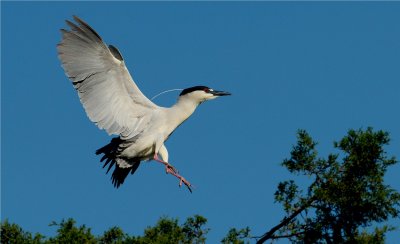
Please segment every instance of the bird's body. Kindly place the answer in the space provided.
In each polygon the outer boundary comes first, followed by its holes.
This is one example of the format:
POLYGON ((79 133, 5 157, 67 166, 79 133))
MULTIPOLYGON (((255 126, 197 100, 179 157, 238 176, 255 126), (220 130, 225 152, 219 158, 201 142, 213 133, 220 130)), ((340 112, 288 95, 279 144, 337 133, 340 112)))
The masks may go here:
POLYGON ((96 32, 88 25, 80 19, 74 16, 77 25, 67 20, 67 24, 71 27, 70 31, 62 30, 63 36, 61 43, 57 47, 60 60, 67 75, 71 80, 78 94, 88 116, 100 129, 104 129, 110 134, 119 135, 112 139, 110 143, 96 151, 96 154, 103 154, 101 161, 105 161, 104 167, 109 164, 108 172, 115 165, 112 180, 116 188, 122 184, 129 173, 134 173, 142 161, 154 159, 166 165, 166 170, 177 177, 190 188, 190 184, 168 163, 169 157, 164 143, 178 126, 184 122, 195 110, 200 103, 213 99, 219 96, 230 95, 229 93, 216 91, 204 86, 198 86, 184 89, 181 93, 176 104, 169 108, 158 106, 144 96, 134 82, 126 67, 121 54, 114 46, 107 46, 96 32))
POLYGON ((129 159, 138 157, 142 160, 152 160, 156 151, 164 161, 168 162, 168 153, 164 143, 178 126, 182 123, 194 112, 198 105, 199 104, 192 103, 186 99, 180 99, 177 104, 170 108, 166 108, 160 107, 152 113, 148 122, 148 126, 140 133, 129 139, 124 141, 126 148, 118 156, 129 159))

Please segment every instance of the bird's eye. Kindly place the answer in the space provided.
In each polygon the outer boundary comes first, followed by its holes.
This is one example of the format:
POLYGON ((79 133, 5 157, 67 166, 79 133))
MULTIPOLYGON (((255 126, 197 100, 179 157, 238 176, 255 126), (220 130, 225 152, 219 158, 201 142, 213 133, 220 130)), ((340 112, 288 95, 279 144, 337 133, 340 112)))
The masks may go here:
POLYGON ((209 93, 210 91, 210 89, 206 88, 204 88, 204 92, 209 93))

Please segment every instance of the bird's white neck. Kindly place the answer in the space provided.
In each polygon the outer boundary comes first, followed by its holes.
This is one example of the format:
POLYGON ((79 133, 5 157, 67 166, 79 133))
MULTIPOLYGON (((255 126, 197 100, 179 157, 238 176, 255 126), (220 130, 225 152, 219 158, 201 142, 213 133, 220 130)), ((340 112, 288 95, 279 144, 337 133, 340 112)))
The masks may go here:
POLYGON ((168 113, 171 115, 169 119, 169 121, 174 123, 175 127, 174 129, 184 122, 188 117, 192 115, 192 114, 200 103, 200 102, 197 101, 192 99, 185 96, 181 97, 179 97, 177 103, 170 108, 171 113, 168 113))

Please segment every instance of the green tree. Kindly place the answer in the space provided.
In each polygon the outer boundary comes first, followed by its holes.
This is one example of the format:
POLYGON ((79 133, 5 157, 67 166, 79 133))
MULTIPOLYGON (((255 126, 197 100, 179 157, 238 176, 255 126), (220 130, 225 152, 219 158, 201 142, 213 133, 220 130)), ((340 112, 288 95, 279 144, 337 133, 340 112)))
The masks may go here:
POLYGON ((178 219, 170 219, 163 216, 157 223, 154 227, 150 227, 146 228, 144 232, 144 236, 137 239, 137 243, 178 243, 184 241, 184 235, 181 228, 178 224, 178 219))
POLYGON ((13 223, 13 224, 9 223, 7 219, 1 222, 1 243, 6 244, 15 244, 20 243, 35 244, 42 243, 44 236, 37 234, 33 237, 31 233, 29 232, 24 231, 19 225, 13 223))
POLYGON ((128 235, 124 233, 122 229, 118 227, 113 227, 108 230, 104 232, 103 236, 101 236, 98 238, 98 242, 102 244, 119 244, 126 243, 132 239, 128 236, 128 235))
POLYGON ((210 229, 203 228, 207 221, 207 219, 198 215, 193 216, 195 217, 189 217, 184 224, 180 226, 177 219, 172 219, 165 217, 161 218, 154 227, 149 227, 145 229, 143 237, 137 237, 134 243, 172 243, 205 243, 206 235, 210 229))
POLYGON ((262 243, 267 240, 286 238, 293 242, 310 243, 384 243, 384 236, 386 232, 392 229, 387 226, 377 228, 371 233, 367 232, 373 224, 383 223, 389 219, 399 217, 400 194, 384 183, 384 176, 388 167, 397 163, 395 157, 388 157, 383 147, 388 144, 390 140, 387 132, 379 131, 374 132, 371 127, 364 130, 350 130, 342 140, 334 143, 334 147, 340 150, 340 154, 331 154, 325 159, 319 158, 315 148, 317 143, 303 130, 298 131, 298 144, 293 147, 290 158, 281 163, 293 174, 305 176, 311 181, 310 185, 303 189, 292 180, 281 182, 275 194, 276 201, 282 204, 286 214, 280 223, 272 228, 260 237, 257 243, 262 243), (342 161, 337 159, 342 155, 342 161))
POLYGON ((226 236, 226 237, 223 238, 221 242, 224 244, 242 244, 249 243, 250 235, 250 231, 249 227, 248 227, 238 230, 235 228, 231 228, 226 236))
POLYGON ((77 227, 75 225, 76 221, 71 218, 67 219, 68 220, 63 220, 59 223, 54 222, 49 225, 52 226, 58 226, 57 232, 56 236, 49 239, 44 243, 71 244, 78 244, 82 243, 89 244, 96 243, 96 239, 94 235, 92 235, 91 230, 84 225, 77 227))
POLYGON ((204 227, 208 220, 200 215, 195 215, 194 217, 190 217, 180 226, 177 219, 165 217, 160 218, 156 225, 145 229, 143 236, 131 236, 123 232, 122 228, 116 227, 112 227, 101 235, 96 237, 91 233, 91 229, 84 225, 76 226, 76 221, 72 219, 63 220, 59 223, 53 222, 49 226, 58 226, 57 235, 46 239, 43 235, 37 234, 33 237, 31 233, 25 231, 16 224, 11 224, 6 220, 1 223, 1 243, 14 244, 24 243, 33 244, 45 243, 58 244, 83 243, 88 244, 92 243, 111 244, 126 244, 171 243, 180 243, 184 244, 205 243, 207 234, 209 229, 204 227))
POLYGON ((208 234, 209 228, 204 228, 204 226, 207 222, 207 219, 199 215, 195 215, 194 217, 189 217, 183 225, 182 228, 182 232, 184 233, 185 239, 185 243, 205 243, 206 237, 207 232, 208 234))

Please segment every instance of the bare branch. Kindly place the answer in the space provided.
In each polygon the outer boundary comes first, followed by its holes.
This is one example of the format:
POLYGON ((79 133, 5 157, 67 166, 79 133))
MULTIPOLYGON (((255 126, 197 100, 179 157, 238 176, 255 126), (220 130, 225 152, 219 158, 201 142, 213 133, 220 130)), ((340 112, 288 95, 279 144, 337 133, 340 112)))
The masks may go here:
POLYGON ((295 211, 289 216, 288 217, 284 217, 280 223, 272 228, 264 234, 261 237, 257 242, 257 244, 259 244, 263 243, 267 240, 269 239, 273 239, 274 233, 281 228, 289 223, 303 211, 310 206, 315 199, 313 198, 315 197, 311 197, 305 204, 295 211))
POLYGON ((300 232, 284 235, 274 235, 269 239, 277 239, 284 238, 288 238, 301 235, 307 233, 304 231, 300 232))

